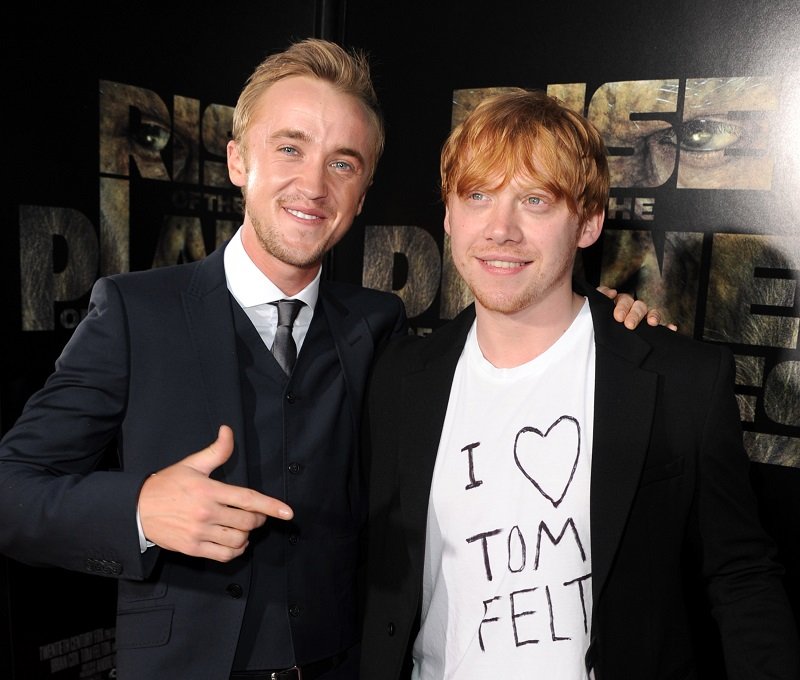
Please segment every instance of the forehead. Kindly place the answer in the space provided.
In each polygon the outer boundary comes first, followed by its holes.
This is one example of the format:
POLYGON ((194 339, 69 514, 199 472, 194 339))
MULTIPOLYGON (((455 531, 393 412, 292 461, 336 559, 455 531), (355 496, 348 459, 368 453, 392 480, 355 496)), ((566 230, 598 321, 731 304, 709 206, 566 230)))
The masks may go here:
POLYGON ((296 76, 280 80, 265 89, 256 105, 250 127, 259 134, 273 135, 288 130, 304 133, 309 139, 320 142, 325 141, 336 145, 356 149, 370 159, 377 136, 377 129, 362 103, 354 96, 339 91, 329 82, 305 76, 296 76))

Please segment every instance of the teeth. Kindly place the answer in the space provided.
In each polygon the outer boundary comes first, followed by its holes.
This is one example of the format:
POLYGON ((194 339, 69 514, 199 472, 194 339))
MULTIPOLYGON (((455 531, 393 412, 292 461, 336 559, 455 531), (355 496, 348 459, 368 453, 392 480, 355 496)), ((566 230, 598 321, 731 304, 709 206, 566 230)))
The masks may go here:
POLYGON ((500 260, 484 260, 485 263, 491 266, 499 268, 504 268, 508 269, 521 267, 525 264, 521 262, 512 262, 500 260))
POLYGON ((287 212, 301 219, 308 220, 314 220, 318 217, 293 209, 287 209, 287 212))

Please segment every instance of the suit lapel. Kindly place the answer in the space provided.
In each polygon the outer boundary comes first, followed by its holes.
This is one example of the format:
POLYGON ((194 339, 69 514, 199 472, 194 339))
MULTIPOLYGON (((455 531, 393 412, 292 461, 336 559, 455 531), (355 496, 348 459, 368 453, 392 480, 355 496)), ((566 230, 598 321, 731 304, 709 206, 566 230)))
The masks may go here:
POLYGON ((596 337, 596 362, 594 424, 590 511, 594 602, 598 602, 620 541, 636 491, 647 452, 657 393, 657 375, 639 367, 649 351, 649 345, 637 335, 613 320, 609 302, 598 299, 599 294, 589 294, 596 337))
POLYGON ((226 482, 246 486, 247 478, 244 450, 241 392, 235 334, 230 295, 226 283, 223 260, 224 247, 219 247, 200 262, 183 297, 185 317, 205 386, 209 421, 212 425, 215 438, 218 426, 227 423, 234 431, 236 450, 228 461, 223 465, 219 476, 226 482))
POLYGON ((402 507, 406 525, 413 532, 408 541, 411 563, 421 570, 424 557, 425 531, 432 476, 455 370, 474 318, 474 307, 470 306, 451 323, 424 341, 428 345, 421 351, 421 364, 401 378, 398 397, 398 408, 409 424, 405 431, 404 439, 399 445, 398 473, 402 507))
MULTIPOLYGON (((322 305, 340 361, 350 404, 355 405, 362 405, 366 380, 366 373, 372 362, 374 346, 369 329, 362 315, 354 313, 339 300, 331 289, 331 283, 323 279, 320 283, 319 301, 322 305)), ((360 414, 351 409, 352 424, 356 438, 359 432, 358 421, 360 414)))

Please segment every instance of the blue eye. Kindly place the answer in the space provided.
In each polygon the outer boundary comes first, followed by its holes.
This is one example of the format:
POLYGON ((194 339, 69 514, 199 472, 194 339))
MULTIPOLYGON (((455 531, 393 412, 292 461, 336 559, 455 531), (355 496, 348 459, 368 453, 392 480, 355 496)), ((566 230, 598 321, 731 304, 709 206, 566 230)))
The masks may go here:
POLYGON ((352 170, 353 166, 349 163, 344 161, 336 161, 331 164, 335 169, 344 170, 352 170))
POLYGON ((472 192, 468 194, 468 198, 471 200, 480 201, 484 199, 485 198, 484 194, 483 194, 479 192, 472 192))
POLYGON ((534 205, 538 205, 542 203, 542 199, 540 197, 532 196, 527 199, 527 200, 529 204, 534 205))

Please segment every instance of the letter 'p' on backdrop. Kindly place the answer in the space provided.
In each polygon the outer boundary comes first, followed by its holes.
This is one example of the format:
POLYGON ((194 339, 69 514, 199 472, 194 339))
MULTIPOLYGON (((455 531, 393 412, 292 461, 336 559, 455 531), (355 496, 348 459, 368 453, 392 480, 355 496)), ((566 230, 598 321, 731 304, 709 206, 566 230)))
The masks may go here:
MULTIPOLYGON (((15 19, 4 22, 6 164, 2 227, 2 373, 0 377, 0 417, 4 433, 52 369, 54 360, 86 311, 90 287, 99 276, 199 259, 225 241, 241 223, 241 196, 226 178, 225 155, 233 105, 247 75, 264 56, 299 38, 316 35, 368 50, 387 121, 387 148, 360 218, 326 263, 326 275, 397 293, 405 302, 415 333, 428 334, 470 301, 453 267, 442 227, 443 208, 438 193, 438 155, 447 131, 488 93, 514 86, 545 89, 596 123, 609 147, 612 187, 603 237, 578 263, 588 281, 624 289, 660 308, 690 337, 731 346, 737 362, 737 398, 764 521, 778 543, 794 608, 800 618, 800 355, 800 8, 795 0, 542 3, 502 0, 487 3, 266 0, 232 3, 110 3, 97 10, 63 4, 20 6, 15 19)), ((114 579, 29 566, 0 557, 0 677, 98 680, 114 676, 114 579)), ((698 616, 698 632, 705 634, 705 618, 698 616)))

